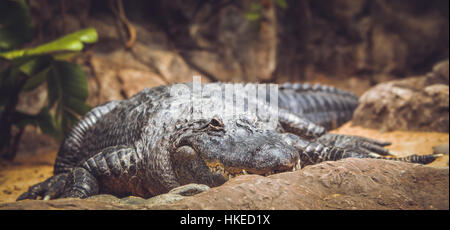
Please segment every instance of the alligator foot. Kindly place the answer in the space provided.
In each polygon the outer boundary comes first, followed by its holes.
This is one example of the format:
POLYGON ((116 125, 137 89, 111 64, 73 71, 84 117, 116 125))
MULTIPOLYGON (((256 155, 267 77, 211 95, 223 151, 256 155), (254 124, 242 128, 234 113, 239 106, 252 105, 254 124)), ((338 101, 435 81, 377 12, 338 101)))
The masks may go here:
POLYGON ((17 198, 17 201, 27 199, 40 199, 47 200, 60 196, 64 191, 69 175, 68 173, 62 173, 64 174, 59 174, 51 177, 45 181, 37 184, 29 188, 29 190, 21 195, 17 198))
POLYGON ((71 197, 74 198, 86 198, 90 196, 98 194, 99 189, 97 181, 91 173, 85 169, 80 167, 78 167, 71 171, 71 175, 70 180, 73 183, 68 186, 66 184, 66 189, 60 197, 63 198, 71 197))
POLYGON ((344 149, 351 149, 355 150, 360 153, 368 155, 372 155, 374 153, 378 155, 382 155, 384 156, 389 155, 393 155, 384 147, 392 144, 389 142, 385 142, 363 137, 357 136, 346 135, 336 134, 326 134, 316 139, 316 141, 326 146, 332 146, 344 149))
POLYGON ((85 198, 89 196, 94 195, 98 193, 98 185, 95 179, 86 169, 82 168, 75 168, 69 172, 55 175, 45 181, 35 185, 29 188, 29 190, 18 197, 17 201, 27 199, 38 199, 47 200, 64 197, 85 198))

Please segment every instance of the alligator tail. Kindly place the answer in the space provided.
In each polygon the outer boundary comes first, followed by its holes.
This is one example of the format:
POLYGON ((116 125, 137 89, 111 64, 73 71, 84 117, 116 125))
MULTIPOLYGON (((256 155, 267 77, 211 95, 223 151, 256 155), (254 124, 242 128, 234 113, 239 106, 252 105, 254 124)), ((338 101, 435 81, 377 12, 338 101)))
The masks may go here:
POLYGON ((279 87, 279 107, 309 120, 316 124, 324 127, 328 130, 336 128, 348 121, 352 119, 353 112, 359 104, 357 96, 349 92, 341 90, 330 86, 317 84, 313 85, 306 83, 307 84, 294 83, 296 84, 286 83, 279 87))

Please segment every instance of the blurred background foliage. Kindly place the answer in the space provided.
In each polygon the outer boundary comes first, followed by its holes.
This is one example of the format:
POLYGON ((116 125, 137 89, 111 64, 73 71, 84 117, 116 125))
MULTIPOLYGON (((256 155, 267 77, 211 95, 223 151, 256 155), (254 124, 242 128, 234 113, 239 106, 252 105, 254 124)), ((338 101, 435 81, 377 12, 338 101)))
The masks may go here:
POLYGON ((24 0, 11 1, 1 1, 0 12, 0 51, 0 56, 4 61, 1 66, 0 75, 0 157, 6 159, 13 159, 17 150, 18 142, 23 131, 27 125, 33 125, 39 127, 43 133, 50 135, 59 141, 69 132, 71 127, 91 108, 85 102, 88 96, 87 78, 81 67, 76 64, 67 61, 70 57, 83 50, 84 43, 95 43, 98 38, 96 30, 92 28, 83 29, 50 42, 33 47, 28 47, 26 43, 33 39, 33 29, 27 4, 24 0), (42 84, 46 84, 48 93, 48 104, 42 108, 38 114, 29 114, 17 111, 16 107, 20 93, 33 90, 42 84))

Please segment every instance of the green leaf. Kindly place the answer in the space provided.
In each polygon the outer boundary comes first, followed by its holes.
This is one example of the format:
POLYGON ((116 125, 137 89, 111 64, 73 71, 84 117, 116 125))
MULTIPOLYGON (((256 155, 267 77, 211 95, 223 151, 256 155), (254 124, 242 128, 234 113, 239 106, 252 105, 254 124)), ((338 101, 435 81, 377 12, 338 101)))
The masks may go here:
POLYGON ((24 113, 16 111, 14 116, 15 118, 14 123, 18 128, 23 129, 28 125, 39 126, 39 127, 43 133, 55 137, 61 136, 60 132, 56 126, 53 118, 50 113, 50 111, 47 107, 43 107, 39 113, 35 115, 31 115, 24 113))
POLYGON ((58 53, 52 55, 52 57, 56 60, 65 61, 70 59, 81 53, 82 52, 77 51, 77 52, 58 53))
POLYGON ((95 43, 98 39, 97 31, 93 28, 87 28, 73 33, 48 43, 39 46, 34 48, 15 50, 7 52, 0 53, 0 57, 11 60, 23 56, 28 56, 48 54, 54 54, 60 52, 64 52, 81 51, 83 48, 83 43, 95 43))
POLYGON ((48 107, 43 107, 40 112, 37 116, 38 117, 38 121, 37 122, 41 130, 44 134, 47 134, 56 137, 61 137, 61 135, 60 131, 57 127, 53 118, 51 115, 49 110, 48 107))
POLYGON ((8 1, 2 0, 0 3, 0 50, 9 50, 15 48, 20 45, 32 39, 33 33, 32 25, 28 7, 24 0, 17 0, 13 1, 9 0, 8 1))
POLYGON ((60 79, 60 83, 63 91, 63 95, 66 96, 74 97, 83 101, 87 100, 88 94, 88 87, 87 78, 85 74, 80 66, 76 64, 62 61, 55 61, 54 64, 55 68, 60 79))
POLYGON ((49 106, 52 107, 57 102, 55 117, 55 125, 60 128, 63 134, 65 135, 69 132, 72 125, 76 123, 81 116, 88 112, 90 108, 85 102, 88 96, 87 78, 79 65, 62 61, 54 61, 47 75, 47 81, 49 100, 49 106))
POLYGON ((28 79, 22 89, 22 90, 27 91, 33 90, 34 89, 46 81, 48 72, 49 72, 50 68, 51 67, 48 67, 28 79))
POLYGON ((83 115, 88 112, 91 108, 81 100, 73 97, 68 96, 64 98, 64 103, 66 106, 67 104, 66 109, 69 109, 79 115, 83 115))
POLYGON ((19 83, 20 83, 19 79, 20 71, 16 68, 14 68, 12 64, 11 66, 4 71, 6 72, 2 72, 0 88, 0 104, 5 104, 9 103, 9 100, 13 93, 14 89, 16 89, 19 83))
POLYGON ((49 66, 51 61, 51 57, 47 56, 43 55, 45 56, 38 56, 31 59, 18 67, 22 73, 26 74, 27 76, 31 76, 36 74, 49 66))
POLYGON ((56 102, 60 99, 62 93, 61 90, 62 90, 60 86, 60 80, 55 69, 53 64, 47 74, 47 85, 48 97, 49 99, 48 104, 49 108, 52 108, 56 102))
POLYGON ((64 136, 67 136, 71 130, 72 126, 76 124, 79 120, 76 114, 69 110, 65 109, 63 112, 62 120, 61 125, 61 129, 64 136))

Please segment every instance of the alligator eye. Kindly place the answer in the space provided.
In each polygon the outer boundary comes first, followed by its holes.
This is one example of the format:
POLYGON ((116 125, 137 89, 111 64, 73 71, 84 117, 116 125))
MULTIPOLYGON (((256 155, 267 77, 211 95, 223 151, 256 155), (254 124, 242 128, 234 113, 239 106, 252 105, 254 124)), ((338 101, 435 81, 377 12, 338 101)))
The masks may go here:
POLYGON ((219 118, 212 118, 212 119, 209 124, 210 127, 217 129, 223 129, 224 126, 222 122, 219 118))

